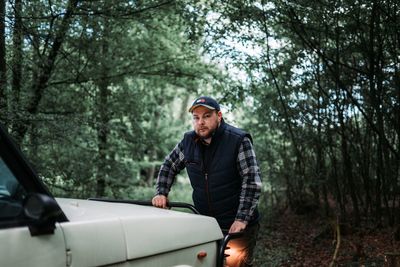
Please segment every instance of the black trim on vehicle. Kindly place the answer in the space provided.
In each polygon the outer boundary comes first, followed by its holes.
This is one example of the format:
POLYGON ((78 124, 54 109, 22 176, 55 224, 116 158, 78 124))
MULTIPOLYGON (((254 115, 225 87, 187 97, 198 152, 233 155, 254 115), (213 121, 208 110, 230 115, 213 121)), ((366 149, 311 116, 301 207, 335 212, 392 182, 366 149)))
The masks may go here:
POLYGON ((34 193, 27 196, 24 201, 24 213, 26 217, 30 219, 30 223, 28 224, 31 235, 34 236, 53 234, 56 227, 56 223, 57 219, 62 211, 58 205, 55 199, 47 195, 34 193))
MULTIPOLYGON (((106 202, 121 203, 133 204, 147 206, 152 206, 152 202, 150 201, 136 200, 120 200, 116 199, 98 198, 90 198, 87 200, 100 201, 106 202)), ((196 208, 192 205, 187 203, 179 202, 168 202, 168 207, 173 208, 183 208, 191 210, 194 214, 200 214, 196 208)))
MULTIPOLYGON (((21 184, 27 193, 38 193, 46 195, 54 199, 52 195, 35 171, 6 130, 0 122, 0 155, 1 157, 20 184, 21 184)), ((64 222, 69 220, 67 218, 59 206, 60 212, 57 218, 57 222, 64 222)))
MULTIPOLYGON (((224 260, 226 256, 225 251, 230 240, 240 238, 243 234, 242 232, 239 232, 235 233, 229 233, 225 235, 223 239, 219 241, 219 249, 217 257, 217 267, 224 267, 224 260)), ((224 229, 223 232, 225 232, 224 229)))

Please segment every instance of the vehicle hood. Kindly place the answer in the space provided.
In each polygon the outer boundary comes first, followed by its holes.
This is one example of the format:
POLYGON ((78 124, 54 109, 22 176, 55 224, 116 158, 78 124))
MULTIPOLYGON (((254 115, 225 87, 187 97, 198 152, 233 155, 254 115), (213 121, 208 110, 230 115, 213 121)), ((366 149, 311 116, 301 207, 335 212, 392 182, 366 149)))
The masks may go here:
MULTIPOLYGON (((74 250, 87 251, 94 255, 78 260, 79 264, 90 265, 99 263, 123 261, 157 254, 214 241, 224 238, 215 219, 210 217, 157 208, 153 207, 130 204, 73 199, 57 198, 58 203, 70 222, 59 223, 64 233, 67 248, 74 254, 74 250)), ((76 264, 77 259, 72 256, 76 264)))

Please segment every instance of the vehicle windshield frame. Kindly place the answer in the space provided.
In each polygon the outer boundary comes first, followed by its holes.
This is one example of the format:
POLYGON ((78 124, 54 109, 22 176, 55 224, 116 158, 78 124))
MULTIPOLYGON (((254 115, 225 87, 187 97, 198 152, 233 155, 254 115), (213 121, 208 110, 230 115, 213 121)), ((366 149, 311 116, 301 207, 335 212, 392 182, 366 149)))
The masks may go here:
MULTIPOLYGON (((14 176, 18 182, 25 190, 27 194, 31 194, 36 193, 48 195, 49 197, 54 198, 53 196, 39 177, 37 173, 23 154, 11 137, 7 132, 4 126, 0 122, 0 156, 8 168, 14 176)), ((59 222, 69 221, 65 215, 60 208, 61 212, 57 220, 59 222)))

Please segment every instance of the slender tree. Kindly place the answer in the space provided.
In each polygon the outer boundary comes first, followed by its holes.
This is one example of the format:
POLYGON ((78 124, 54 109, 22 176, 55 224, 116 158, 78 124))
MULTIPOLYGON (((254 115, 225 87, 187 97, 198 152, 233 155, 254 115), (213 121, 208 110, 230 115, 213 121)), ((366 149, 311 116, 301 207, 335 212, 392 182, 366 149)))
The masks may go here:
POLYGON ((12 110, 11 115, 15 116, 13 125, 17 124, 20 119, 18 117, 22 113, 18 110, 20 99, 20 95, 22 83, 22 76, 23 54, 23 37, 22 12, 22 0, 15 0, 13 8, 14 12, 13 38, 13 51, 11 69, 12 73, 11 94, 11 106, 12 110))
MULTIPOLYGON (((74 13, 79 2, 79 0, 69 0, 66 5, 65 12, 61 18, 59 28, 53 33, 47 36, 51 41, 46 43, 43 49, 44 54, 41 58, 37 79, 32 82, 31 89, 32 93, 30 98, 27 101, 26 108, 27 116, 38 114, 39 104, 43 96, 44 91, 48 85, 48 82, 54 70, 54 66, 70 25, 74 13)), ((18 121, 15 127, 15 138, 18 144, 22 142, 26 133, 30 126, 31 122, 28 117, 18 121)))
POLYGON ((6 93, 7 85, 6 61, 5 28, 5 23, 6 1, 2 0, 0 2, 0 121, 7 124, 7 91, 6 93))

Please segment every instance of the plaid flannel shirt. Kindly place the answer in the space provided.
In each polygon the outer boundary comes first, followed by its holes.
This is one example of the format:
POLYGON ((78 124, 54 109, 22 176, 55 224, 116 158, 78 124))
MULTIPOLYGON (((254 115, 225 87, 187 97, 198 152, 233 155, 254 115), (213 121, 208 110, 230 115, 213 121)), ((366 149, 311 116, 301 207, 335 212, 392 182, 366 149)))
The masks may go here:
MULTIPOLYGON (((258 203, 261 192, 261 180, 259 167, 257 163, 255 153, 251 142, 249 138, 245 137, 240 145, 237 158, 237 166, 239 173, 242 178, 242 187, 239 205, 236 217, 236 220, 247 222, 249 221, 258 203)), ((156 187, 156 193, 167 196, 176 176, 181 170, 185 168, 185 160, 183 152, 184 148, 181 140, 166 158, 159 172, 156 187)))

